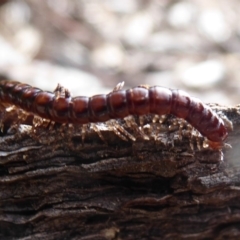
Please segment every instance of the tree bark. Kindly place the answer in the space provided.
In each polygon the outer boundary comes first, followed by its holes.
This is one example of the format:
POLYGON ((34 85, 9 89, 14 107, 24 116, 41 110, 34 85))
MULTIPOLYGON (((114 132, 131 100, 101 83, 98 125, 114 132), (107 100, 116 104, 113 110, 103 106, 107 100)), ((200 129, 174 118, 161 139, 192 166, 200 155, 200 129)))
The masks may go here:
POLYGON ((222 148, 203 147, 205 140, 201 136, 190 134, 186 126, 182 129, 177 128, 160 130, 155 126, 165 125, 165 127, 173 126, 176 119, 171 116, 162 124, 152 123, 153 116, 146 116, 144 120, 145 133, 139 132, 139 118, 135 116, 136 127, 126 125, 124 121, 116 120, 115 125, 123 126, 136 140, 132 140, 117 136, 116 131, 107 124, 88 125, 84 131, 81 127, 51 124, 47 126, 18 117, 18 122, 13 122, 18 112, 14 111, 8 112, 2 109, 1 118, 3 122, 0 147, 0 239, 7 239, 115 239, 240 239, 240 163, 239 156, 240 106, 233 108, 214 106, 217 111, 221 111, 233 124, 233 131, 230 131, 227 140, 222 148))

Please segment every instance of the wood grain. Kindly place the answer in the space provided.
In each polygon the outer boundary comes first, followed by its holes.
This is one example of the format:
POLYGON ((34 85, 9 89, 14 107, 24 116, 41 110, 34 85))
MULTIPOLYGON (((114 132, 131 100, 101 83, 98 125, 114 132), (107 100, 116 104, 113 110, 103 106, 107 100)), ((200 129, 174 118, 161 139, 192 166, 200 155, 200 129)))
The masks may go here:
POLYGON ((120 138, 105 124, 99 125, 100 132, 106 141, 104 142, 94 130, 88 129, 83 146, 80 132, 63 125, 51 128, 39 126, 35 128, 34 135, 30 121, 23 120, 16 124, 14 122, 16 112, 5 112, 2 105, 0 117, 4 120, 4 127, 0 139, 0 239, 148 239, 240 239, 240 169, 239 152, 240 106, 233 108, 224 107, 216 105, 215 109, 221 110, 232 122, 234 127, 226 142, 232 146, 217 150, 198 148, 194 142, 194 151, 190 145, 190 138, 177 139, 173 144, 151 139, 147 141, 137 136, 136 141, 125 141, 120 138))

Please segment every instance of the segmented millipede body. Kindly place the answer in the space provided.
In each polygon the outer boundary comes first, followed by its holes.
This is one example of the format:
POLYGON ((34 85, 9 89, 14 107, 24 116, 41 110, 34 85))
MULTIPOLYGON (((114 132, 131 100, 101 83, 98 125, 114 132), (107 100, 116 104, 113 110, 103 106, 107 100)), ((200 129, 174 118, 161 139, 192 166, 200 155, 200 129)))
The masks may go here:
POLYGON ((97 95, 90 97, 79 96, 77 97, 71 97, 70 93, 66 90, 61 94, 56 94, 56 88, 55 92, 41 91, 43 90, 18 82, 4 80, 0 82, 0 100, 4 103, 9 103, 21 108, 26 111, 55 122, 64 123, 84 124, 94 122, 104 122, 111 119, 123 118, 129 115, 144 115, 150 113, 161 115, 166 114, 171 114, 177 117, 184 119, 194 127, 205 137, 214 142, 223 142, 226 138, 228 134, 223 121, 211 108, 202 103, 199 99, 191 97, 183 91, 179 90, 174 90, 158 86, 148 87, 141 86, 126 90, 117 89, 107 94, 97 95))

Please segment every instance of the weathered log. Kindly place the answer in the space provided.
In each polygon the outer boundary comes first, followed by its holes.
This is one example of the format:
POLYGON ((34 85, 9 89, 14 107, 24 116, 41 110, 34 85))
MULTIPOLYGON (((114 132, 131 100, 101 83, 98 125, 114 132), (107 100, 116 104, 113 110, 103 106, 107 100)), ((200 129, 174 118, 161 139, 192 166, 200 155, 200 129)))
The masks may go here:
POLYGON ((217 111, 221 111, 233 124, 233 131, 229 132, 229 136, 224 146, 220 148, 204 147, 204 137, 189 135, 186 123, 182 129, 178 127, 169 130, 169 125, 173 126, 176 121, 172 116, 168 116, 164 123, 152 123, 153 115, 145 116, 144 123, 144 131, 138 131, 139 119, 135 117, 136 128, 132 129, 122 121, 118 120, 114 123, 124 127, 137 141, 126 140, 116 135, 116 131, 107 124, 98 124, 95 130, 87 126, 84 136, 80 127, 63 125, 49 125, 22 118, 15 124, 16 111, 6 112, 2 106, 1 118, 3 122, 0 145, 0 239, 7 239, 240 239, 240 164, 239 155, 240 107, 230 108, 218 106, 213 106, 217 111), (160 125, 164 126, 166 130, 159 130, 160 125))

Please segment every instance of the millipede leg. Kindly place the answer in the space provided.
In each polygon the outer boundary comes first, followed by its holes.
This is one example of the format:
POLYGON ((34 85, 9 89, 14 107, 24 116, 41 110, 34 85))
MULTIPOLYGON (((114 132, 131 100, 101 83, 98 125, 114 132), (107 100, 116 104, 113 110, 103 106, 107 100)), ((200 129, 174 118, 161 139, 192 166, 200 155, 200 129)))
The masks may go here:
POLYGON ((198 132, 196 135, 196 139, 197 147, 199 151, 202 149, 201 142, 200 143, 201 134, 198 132))
POLYGON ((84 142, 86 137, 87 128, 87 124, 83 124, 82 127, 81 131, 82 139, 82 146, 84 146, 84 142))
POLYGON ((125 141, 129 141, 128 140, 121 132, 126 131, 127 132, 125 129, 122 131, 119 129, 119 125, 121 127, 117 122, 116 120, 110 120, 106 123, 108 127, 111 131, 112 131, 120 138, 125 141))
POLYGON ((179 122, 178 120, 179 128, 178 132, 179 136, 179 140, 182 140, 182 130, 184 125, 182 121, 180 120, 179 122))
POLYGON ((154 115, 152 119, 152 122, 155 123, 159 121, 159 115, 154 115))
POLYGON ((144 123, 144 116, 139 116, 139 122, 141 127, 143 127, 144 123))
POLYGON ((124 119, 128 127, 133 129, 133 131, 134 131, 138 134, 145 140, 149 140, 149 138, 142 130, 137 124, 133 116, 129 116, 125 118, 124 119))
POLYGON ((120 82, 114 87, 113 92, 117 91, 122 90, 122 89, 124 85, 124 81, 123 81, 121 82, 120 82))
POLYGON ((56 88, 53 93, 54 93, 56 98, 60 98, 60 97, 64 98, 68 98, 71 97, 71 94, 69 90, 58 83, 57 87, 56 88))
POLYGON ((133 141, 136 141, 136 138, 125 129, 115 120, 111 120, 108 122, 110 122, 113 128, 113 130, 117 136, 118 136, 125 141, 127 141, 129 140, 125 137, 127 137, 133 141))
POLYGON ((161 115, 159 119, 159 123, 163 124, 167 118, 167 115, 161 115))
POLYGON ((218 114, 220 116, 224 123, 224 124, 229 131, 233 131, 233 125, 232 121, 229 120, 228 117, 221 112, 218 114))
POLYGON ((98 135, 101 140, 105 143, 107 143, 102 134, 98 125, 94 123, 91 123, 90 128, 91 129, 93 129, 98 135))
POLYGON ((189 142, 191 150, 194 151, 194 147, 193 136, 193 127, 189 124, 187 124, 187 132, 186 133, 189 139, 189 142))

